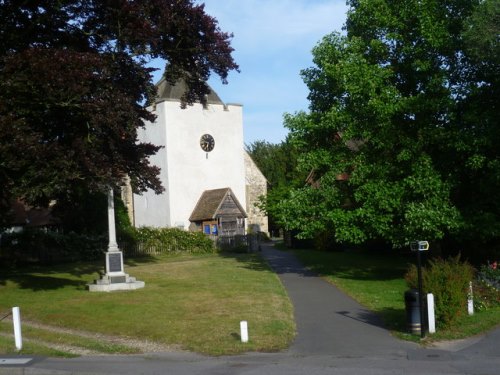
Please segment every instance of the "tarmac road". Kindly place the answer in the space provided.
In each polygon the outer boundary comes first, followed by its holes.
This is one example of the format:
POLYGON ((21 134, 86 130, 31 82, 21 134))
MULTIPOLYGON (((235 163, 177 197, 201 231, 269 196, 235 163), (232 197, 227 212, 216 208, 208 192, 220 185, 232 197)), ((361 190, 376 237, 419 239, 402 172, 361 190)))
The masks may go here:
POLYGON ((378 317, 341 292, 335 287, 305 270, 291 253, 277 250, 270 245, 262 245, 262 253, 280 277, 294 305, 298 334, 290 349, 281 353, 255 353, 226 357, 207 357, 192 353, 178 352, 133 356, 115 356, 83 357, 71 359, 34 358, 28 363, 16 365, 4 365, 0 357, 0 375, 104 375, 117 374, 121 375, 138 374, 150 375, 169 374, 205 374, 209 375, 258 374, 292 375, 296 374, 381 375, 391 374, 426 375, 441 374, 500 375, 500 328, 480 337, 445 344, 436 349, 421 348, 416 344, 400 340, 392 336, 383 326, 378 317))

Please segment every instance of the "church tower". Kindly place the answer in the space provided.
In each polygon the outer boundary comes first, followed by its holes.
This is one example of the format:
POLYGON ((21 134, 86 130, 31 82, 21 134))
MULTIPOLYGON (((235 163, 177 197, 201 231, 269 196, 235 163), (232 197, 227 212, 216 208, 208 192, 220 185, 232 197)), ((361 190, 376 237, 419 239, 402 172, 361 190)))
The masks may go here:
MULTIPOLYGON (((163 147, 157 154, 150 158, 152 164, 161 168, 160 178, 165 189, 164 193, 157 195, 150 191, 133 197, 134 223, 136 227, 144 226, 159 227, 176 227, 186 229, 193 228, 193 224, 190 220, 192 214, 205 192, 220 189, 230 189, 231 196, 239 205, 247 203, 246 190, 242 105, 236 104, 224 104, 216 93, 212 91, 205 106, 198 102, 181 110, 180 98, 186 88, 183 83, 172 85, 162 79, 158 85, 158 98, 153 110, 157 117, 155 123, 146 123, 145 129, 139 129, 139 141, 152 143, 163 147)), ((239 222, 245 229, 245 223, 239 222)), ((241 214, 246 218, 246 212, 241 214)))

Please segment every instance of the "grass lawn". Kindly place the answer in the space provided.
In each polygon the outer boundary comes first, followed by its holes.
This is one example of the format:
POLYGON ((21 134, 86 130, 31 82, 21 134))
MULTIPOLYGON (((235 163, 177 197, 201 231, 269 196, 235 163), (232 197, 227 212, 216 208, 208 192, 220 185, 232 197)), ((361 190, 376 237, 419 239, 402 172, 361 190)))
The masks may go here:
MULTIPOLYGON (((408 288, 403 278, 409 263, 415 263, 414 257, 400 256, 399 254, 375 251, 369 252, 323 252, 311 250, 297 250, 296 255, 307 267, 321 275, 368 308, 380 314, 387 327, 399 337, 414 341, 420 340, 420 336, 412 335, 406 332, 406 321, 404 301, 404 293, 408 288)), ((463 338, 484 332, 500 324, 500 307, 478 312, 472 316, 468 316, 465 312, 456 326, 449 329, 442 329, 438 328, 436 333, 427 337, 426 341, 463 338)))
MULTIPOLYGON (((3 270, 0 280, 0 318, 13 306, 20 306, 23 321, 34 322, 44 325, 118 337, 132 340, 136 339, 212 355, 231 354, 247 351, 276 351, 287 347, 295 335, 292 307, 278 278, 258 256, 248 254, 212 255, 182 255, 130 260, 126 259, 125 272, 146 282, 146 288, 138 290, 108 293, 91 293, 86 290, 86 283, 98 278, 98 271, 104 266, 100 263, 81 263, 47 267, 26 267, 15 270, 3 270), (250 341, 244 344, 239 341, 239 323, 242 319, 248 321, 250 341)), ((103 352, 127 353, 137 351, 133 346, 116 345, 115 349, 103 349, 99 340, 79 337, 71 334, 50 333, 50 329, 23 328, 25 340, 34 339, 22 352, 39 353, 38 340, 45 342, 57 341, 103 352)), ((12 352, 13 340, 5 340, 5 334, 13 328, 4 321, 0 326, 0 353, 12 352)), ((50 354, 59 355, 60 349, 50 354)))

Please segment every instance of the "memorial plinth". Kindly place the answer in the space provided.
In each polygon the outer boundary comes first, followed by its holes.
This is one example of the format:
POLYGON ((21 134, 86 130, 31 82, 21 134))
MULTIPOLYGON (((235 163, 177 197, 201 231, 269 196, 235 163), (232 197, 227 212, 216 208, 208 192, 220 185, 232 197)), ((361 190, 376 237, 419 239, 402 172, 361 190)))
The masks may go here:
POLYGON ((146 284, 142 281, 138 281, 135 277, 130 276, 123 271, 123 253, 120 251, 108 251, 106 254, 106 272, 92 284, 88 284, 89 291, 94 292, 107 292, 121 290, 131 290, 143 288, 146 284))
POLYGON ((119 249, 116 240, 116 236, 114 212, 114 203, 113 192, 111 189, 108 195, 108 213, 109 235, 109 241, 108 250, 106 253, 106 272, 101 275, 100 279, 95 280, 93 284, 88 284, 89 291, 94 292, 108 292, 122 290, 131 290, 143 288, 146 284, 142 281, 139 281, 124 272, 123 261, 123 254, 119 249))

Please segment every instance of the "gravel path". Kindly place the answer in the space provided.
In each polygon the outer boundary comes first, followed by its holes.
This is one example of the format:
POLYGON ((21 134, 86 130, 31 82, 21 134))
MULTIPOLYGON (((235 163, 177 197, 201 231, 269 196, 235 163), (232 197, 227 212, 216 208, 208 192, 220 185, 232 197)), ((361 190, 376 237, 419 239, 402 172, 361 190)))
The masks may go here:
MULTIPOLYGON (((119 345, 131 348, 132 351, 137 351, 137 353, 154 353, 177 352, 182 351, 179 347, 146 340, 141 340, 134 338, 122 336, 116 336, 60 327, 25 320, 21 323, 25 327, 30 327, 56 333, 71 335, 99 341, 103 344, 115 345, 119 345)), ((34 343, 75 355, 109 355, 109 353, 104 353, 99 351, 68 344, 64 343, 57 343, 49 342, 35 338, 23 337, 24 341, 34 343)), ((4 333, 0 333, 1 336, 13 337, 13 334, 4 333)))

